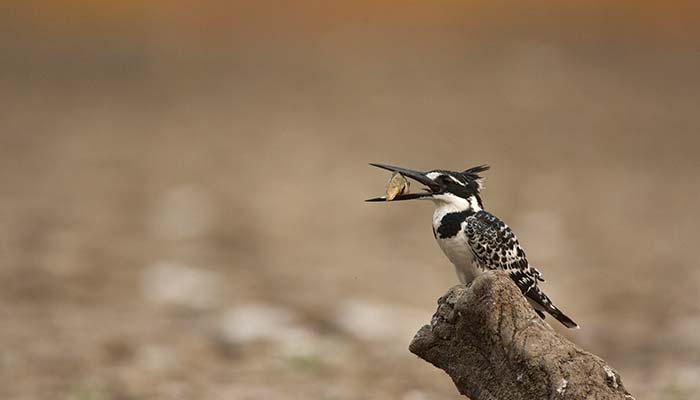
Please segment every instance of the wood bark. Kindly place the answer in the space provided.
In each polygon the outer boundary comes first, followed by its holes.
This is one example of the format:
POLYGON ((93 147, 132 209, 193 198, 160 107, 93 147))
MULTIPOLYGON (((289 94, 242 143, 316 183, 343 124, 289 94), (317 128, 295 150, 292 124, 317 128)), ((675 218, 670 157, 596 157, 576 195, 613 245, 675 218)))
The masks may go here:
POLYGON ((467 286, 461 285, 452 288, 438 300, 438 308, 429 325, 425 325, 418 331, 410 345, 410 351, 444 371, 451 377, 459 392, 473 400, 532 400, 536 399, 591 400, 634 400, 624 387, 619 374, 602 359, 581 349, 552 329, 545 321, 538 317, 512 280, 503 272, 489 272, 478 277, 467 286))

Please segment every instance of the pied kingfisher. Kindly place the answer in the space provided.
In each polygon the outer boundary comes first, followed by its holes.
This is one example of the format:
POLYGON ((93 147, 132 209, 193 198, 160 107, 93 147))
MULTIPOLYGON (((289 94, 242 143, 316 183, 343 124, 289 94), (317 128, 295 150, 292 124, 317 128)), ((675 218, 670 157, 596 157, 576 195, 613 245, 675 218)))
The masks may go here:
MULTIPOLYGON (((506 271, 541 318, 545 318, 543 312, 547 312, 568 328, 578 328, 577 324, 557 308, 548 297, 538 286, 538 282, 544 282, 542 274, 529 262, 513 231, 497 217, 484 210, 480 194, 482 186, 482 177, 478 174, 489 169, 486 165, 477 166, 461 172, 442 170, 433 170, 426 173, 398 167, 374 163, 370 165, 391 171, 397 172, 426 186, 425 192, 400 194, 392 200, 426 199, 432 200, 435 205, 433 217, 433 234, 442 250, 454 266, 461 283, 466 284, 485 271, 500 269, 506 271)), ((386 197, 377 197, 366 201, 385 201, 386 197)))

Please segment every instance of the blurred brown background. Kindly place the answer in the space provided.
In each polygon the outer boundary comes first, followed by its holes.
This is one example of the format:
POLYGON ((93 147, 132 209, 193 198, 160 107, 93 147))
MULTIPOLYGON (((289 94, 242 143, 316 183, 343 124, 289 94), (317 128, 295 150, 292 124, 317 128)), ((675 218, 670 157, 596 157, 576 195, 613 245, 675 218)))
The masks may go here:
POLYGON ((432 206, 426 203, 366 204, 361 200, 381 193, 388 175, 366 164, 382 162, 420 169, 460 169, 489 162, 484 197, 486 207, 514 227, 532 260, 547 276, 546 290, 583 328, 565 335, 618 368, 629 390, 640 398, 683 399, 698 395, 700 372, 700 275, 698 268, 700 83, 700 9, 692 2, 417 1, 291 2, 84 1, 33 1, 1 6, 0 61, 0 395, 1 399, 386 399, 419 400, 460 398, 447 376, 407 352, 413 333, 432 316, 436 298, 457 282, 453 270, 433 240, 430 225, 432 206))

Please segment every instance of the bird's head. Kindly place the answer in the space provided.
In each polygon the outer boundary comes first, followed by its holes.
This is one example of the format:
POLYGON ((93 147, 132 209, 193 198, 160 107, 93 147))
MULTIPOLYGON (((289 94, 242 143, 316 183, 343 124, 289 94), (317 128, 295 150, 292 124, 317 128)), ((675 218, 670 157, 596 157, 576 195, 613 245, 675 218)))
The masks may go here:
MULTIPOLYGON (((370 165, 380 168, 399 173, 424 185, 424 192, 416 193, 407 193, 398 195, 392 200, 426 199, 431 200, 438 204, 450 205, 458 209, 483 209, 480 196, 480 191, 482 187, 482 177, 478 174, 489 169, 488 165, 481 165, 462 171, 434 170, 423 172, 382 164, 371 163, 370 165)), ((385 196, 366 200, 370 202, 385 201, 385 196)))

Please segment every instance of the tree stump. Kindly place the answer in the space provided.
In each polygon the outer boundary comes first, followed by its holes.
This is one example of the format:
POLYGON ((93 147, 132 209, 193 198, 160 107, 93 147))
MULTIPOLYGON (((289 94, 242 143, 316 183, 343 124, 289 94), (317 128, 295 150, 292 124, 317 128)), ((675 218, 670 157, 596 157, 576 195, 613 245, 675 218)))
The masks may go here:
POLYGON ((504 272, 484 273, 468 285, 455 286, 438 300, 438 308, 429 325, 423 326, 416 334, 409 347, 410 351, 444 371, 451 377, 459 392, 473 400, 532 400, 536 399, 593 400, 635 400, 624 387, 619 374, 602 359, 579 348, 556 332, 543 320, 537 316, 517 287, 504 272))

